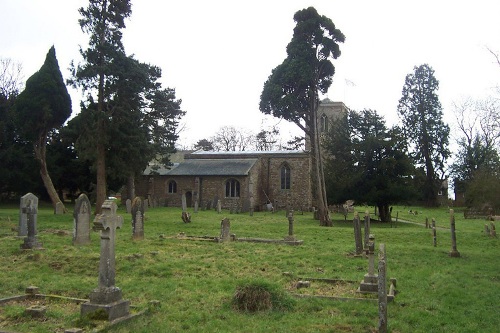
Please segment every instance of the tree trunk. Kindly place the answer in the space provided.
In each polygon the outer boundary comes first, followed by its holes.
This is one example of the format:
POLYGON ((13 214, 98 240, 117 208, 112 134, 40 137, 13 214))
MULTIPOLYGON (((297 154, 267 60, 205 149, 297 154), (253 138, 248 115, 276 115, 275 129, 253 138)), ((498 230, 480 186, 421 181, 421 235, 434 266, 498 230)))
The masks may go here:
POLYGON ((320 221, 320 226, 334 226, 330 218, 327 203, 325 182, 324 178, 321 154, 321 149, 318 129, 317 126, 317 113, 318 103, 315 97, 311 107, 311 128, 310 133, 312 161, 312 167, 313 179, 316 185, 314 188, 314 192, 316 195, 316 199, 318 212, 318 216, 320 221))
POLYGON ((105 156, 106 158, 104 145, 100 142, 97 146, 97 167, 96 174, 97 172, 96 204, 96 208, 95 213, 100 215, 102 211, 101 207, 104 202, 106 198, 106 177, 105 156))
POLYGON ((379 212, 379 217, 381 222, 391 222, 391 212, 389 206, 389 204, 377 204, 377 205, 379 212))
POLYGON ((134 174, 130 174, 132 175, 129 175, 127 183, 127 198, 133 201, 136 195, 135 192, 135 179, 134 174))
POLYGON ((53 205, 55 212, 56 210, 57 203, 61 203, 63 208, 63 213, 66 213, 67 211, 64 205, 60 199, 58 194, 55 188, 48 172, 46 160, 46 149, 45 140, 46 136, 44 135, 38 139, 38 143, 33 144, 35 157, 38 161, 40 165, 40 174, 44 185, 53 205))

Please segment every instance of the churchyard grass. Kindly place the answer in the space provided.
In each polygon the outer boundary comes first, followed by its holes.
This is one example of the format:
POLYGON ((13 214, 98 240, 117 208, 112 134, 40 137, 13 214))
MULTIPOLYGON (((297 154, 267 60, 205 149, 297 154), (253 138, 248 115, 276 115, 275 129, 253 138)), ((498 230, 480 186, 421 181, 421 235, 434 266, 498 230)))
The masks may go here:
MULTIPOLYGON (((238 237, 281 239, 288 234, 288 222, 284 212, 256 212, 252 218, 247 214, 217 214, 214 210, 195 213, 191 210, 192 222, 183 224, 179 208, 148 208, 145 217, 145 240, 132 241, 131 215, 126 213, 123 204, 117 212, 125 218, 123 228, 117 231, 116 250, 116 286, 122 289, 124 299, 130 300, 133 313, 149 309, 144 315, 110 328, 111 332, 376 332, 378 323, 377 302, 303 298, 290 299, 291 307, 255 313, 239 312, 232 307, 233 295, 243 281, 268 284, 290 293, 309 293, 306 289, 291 288, 299 278, 329 278, 360 282, 367 271, 367 259, 352 256, 355 248, 351 213, 345 222, 342 215, 334 214, 335 225, 331 228, 319 226, 310 213, 295 214, 294 234, 305 243, 299 246, 242 242, 219 243, 177 238, 181 231, 189 236, 219 236, 222 217, 230 218, 232 232, 238 237), (161 301, 156 308, 150 304, 151 299, 161 301)), ((429 209, 417 207, 394 206, 393 213, 398 212, 398 224, 371 222, 371 233, 375 235, 376 254, 380 243, 386 243, 387 259, 387 277, 397 278, 398 295, 388 306, 388 324, 390 332, 497 332, 500 325, 499 311, 500 281, 500 239, 484 235, 484 220, 465 220, 461 209, 455 209, 458 249, 461 258, 450 258, 451 243, 449 227, 449 212, 447 208, 429 209), (431 229, 425 229, 425 216, 437 219, 437 247, 433 246, 431 229), (408 214, 409 209, 418 211, 418 215, 408 214)), ((32 285, 40 287, 40 293, 85 299, 97 285, 99 260, 99 239, 97 231, 92 233, 90 245, 72 246, 73 214, 54 215, 50 206, 40 202, 38 217, 38 237, 44 250, 20 250, 22 240, 13 229, 18 226, 19 206, 2 206, 0 210, 0 298, 23 294, 26 287, 32 285)), ((18 332, 63 332, 65 328, 80 326, 89 331, 97 327, 94 321, 79 318, 79 307, 51 300, 44 319, 30 319, 24 313, 25 305, 8 303, 0 306, 0 329, 18 332)), ((366 207, 354 207, 363 217, 366 207)), ((311 292, 325 289, 316 289, 312 281, 311 292)))

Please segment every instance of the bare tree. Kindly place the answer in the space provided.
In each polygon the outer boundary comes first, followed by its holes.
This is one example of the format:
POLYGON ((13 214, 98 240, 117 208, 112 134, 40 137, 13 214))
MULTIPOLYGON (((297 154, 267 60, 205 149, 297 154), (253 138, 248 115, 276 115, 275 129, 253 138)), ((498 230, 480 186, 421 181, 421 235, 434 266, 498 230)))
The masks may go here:
POLYGON ((13 61, 12 59, 8 58, 0 58, 0 94, 6 97, 13 95, 17 95, 19 91, 21 91, 23 87, 22 82, 23 78, 22 71, 22 65, 13 61))
POLYGON ((219 151, 245 151, 251 145, 254 140, 254 135, 250 132, 243 129, 239 129, 232 126, 222 126, 219 130, 210 140, 212 142, 214 150, 219 151))

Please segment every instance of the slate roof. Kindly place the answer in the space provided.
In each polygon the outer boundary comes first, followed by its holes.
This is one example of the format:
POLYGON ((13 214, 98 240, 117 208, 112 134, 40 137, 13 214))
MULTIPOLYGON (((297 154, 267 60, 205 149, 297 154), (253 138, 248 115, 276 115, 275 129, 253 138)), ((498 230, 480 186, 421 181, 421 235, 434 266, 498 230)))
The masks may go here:
MULTIPOLYGON (((251 159, 192 159, 186 160, 169 170, 163 169, 156 170, 157 173, 161 175, 176 176, 247 176, 250 170, 259 159, 253 158, 251 159)), ((144 174, 149 174, 150 168, 145 170, 144 174)))

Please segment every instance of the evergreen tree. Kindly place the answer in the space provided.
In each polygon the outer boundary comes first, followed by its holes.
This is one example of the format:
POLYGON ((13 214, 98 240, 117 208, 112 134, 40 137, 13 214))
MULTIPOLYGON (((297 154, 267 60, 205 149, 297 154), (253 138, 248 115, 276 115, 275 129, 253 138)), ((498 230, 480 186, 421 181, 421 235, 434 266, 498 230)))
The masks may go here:
POLYGON ((329 18, 321 15, 312 7, 295 12, 294 19, 296 24, 291 42, 287 45, 287 58, 278 66, 274 69, 265 84, 261 96, 260 111, 293 122, 302 129, 310 140, 311 149, 313 196, 318 209, 320 225, 325 226, 331 226, 332 222, 329 216, 320 146, 317 115, 317 111, 319 103, 319 93, 326 93, 331 85, 335 69, 330 59, 335 59, 341 55, 338 43, 343 42, 345 37, 329 18))
POLYGON ((71 114, 71 100, 63 80, 56 57, 55 48, 51 47, 41 68, 27 80, 26 87, 18 97, 14 106, 15 112, 15 118, 17 122, 17 127, 22 138, 33 145, 34 155, 40 165, 40 173, 45 187, 55 209, 57 203, 62 203, 49 175, 46 156, 47 142, 50 132, 62 126, 71 114))
POLYGON ((82 130, 77 147, 84 157, 93 161, 97 177, 96 188, 96 213, 100 213, 102 204, 106 197, 107 186, 106 175, 106 158, 112 139, 109 129, 114 112, 112 99, 116 93, 120 70, 120 59, 125 59, 125 53, 122 41, 122 31, 125 27, 125 19, 131 15, 131 4, 129 0, 90 0, 87 8, 80 8, 79 12, 82 17, 79 21, 82 31, 89 35, 89 44, 86 50, 80 49, 80 53, 84 60, 83 64, 76 66, 72 64, 73 77, 69 82, 75 86, 82 88, 87 97, 81 112, 86 112, 85 119, 81 122, 82 130))
POLYGON ((440 84, 434 75, 434 71, 429 65, 425 64, 414 68, 414 72, 406 76, 401 98, 398 105, 398 111, 402 124, 403 131, 410 145, 411 155, 416 164, 424 167, 426 178, 423 191, 427 206, 437 206, 437 193, 444 177, 445 163, 450 154, 448 149, 449 135, 449 126, 443 122, 442 108, 437 93, 440 84))

